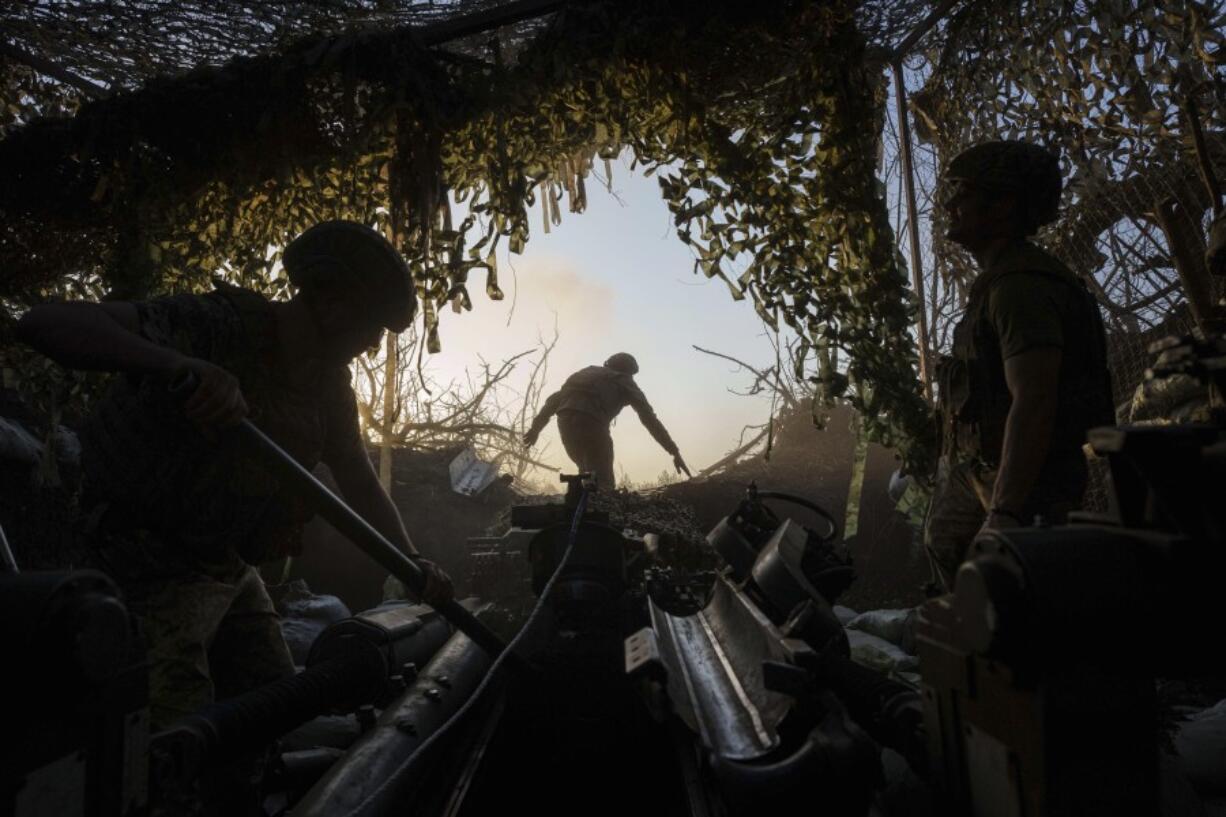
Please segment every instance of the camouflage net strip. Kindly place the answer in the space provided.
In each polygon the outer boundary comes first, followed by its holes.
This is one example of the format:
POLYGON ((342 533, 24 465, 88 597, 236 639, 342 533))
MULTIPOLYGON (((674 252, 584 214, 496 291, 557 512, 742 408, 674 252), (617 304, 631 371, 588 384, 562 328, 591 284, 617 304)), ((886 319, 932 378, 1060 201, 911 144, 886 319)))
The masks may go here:
POLYGON ((276 257, 285 240, 320 218, 351 218, 382 225, 404 250, 419 278, 429 349, 438 350, 440 308, 469 309, 468 276, 483 270, 488 297, 500 298, 494 249, 504 237, 513 253, 523 250, 534 217, 557 221, 562 201, 581 212, 595 163, 628 149, 649 172, 656 172, 681 238, 694 248, 697 271, 726 281, 734 297, 749 299, 766 322, 790 325, 802 338, 795 363, 827 399, 845 395, 862 410, 870 435, 923 460, 927 416, 917 385, 910 302, 876 172, 884 99, 882 79, 853 16, 853 4, 790 2, 746 12, 740 3, 671 4, 642 1, 571 6, 508 67, 438 57, 403 29, 306 40, 280 55, 250 57, 84 105, 74 120, 44 120, 16 130, 0 145, 0 172, 14 181, 1 195, 0 259, 13 274, 0 294, 22 303, 62 293, 67 279, 118 298, 205 287, 214 272, 275 294, 287 287, 276 257), (450 197, 467 202, 468 218, 452 223, 450 197), (834 349, 850 362, 844 371, 830 364, 834 349))

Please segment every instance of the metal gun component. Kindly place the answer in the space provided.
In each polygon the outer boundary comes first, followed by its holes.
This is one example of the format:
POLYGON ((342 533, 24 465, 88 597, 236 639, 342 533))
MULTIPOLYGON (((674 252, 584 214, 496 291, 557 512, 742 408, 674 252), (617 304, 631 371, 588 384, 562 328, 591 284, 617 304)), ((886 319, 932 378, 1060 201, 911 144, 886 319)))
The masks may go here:
POLYGON ((788 661, 782 634, 740 593, 723 578, 718 580, 709 605, 692 616, 672 616, 649 601, 651 625, 626 641, 626 671, 631 674, 656 672, 663 676, 674 710, 710 751, 728 759, 749 760, 763 758, 779 746, 778 726, 793 706, 791 698, 767 689, 762 684, 762 664, 766 661, 788 661))
POLYGON ((718 578, 709 605, 692 616, 673 616, 650 604, 651 625, 626 641, 626 672, 663 686, 670 706, 659 707, 661 715, 670 708, 694 734, 725 796, 736 802, 779 797, 801 785, 819 784, 830 801, 847 805, 852 813, 866 809, 880 767, 875 745, 848 716, 840 700, 812 684, 814 676, 805 668, 814 666, 818 657, 804 642, 788 638, 750 598, 725 577, 718 578), (790 719, 796 723, 791 732, 801 731, 803 738, 785 741, 783 723, 790 719))
POLYGON ((1226 667, 1219 651, 1204 647, 1217 641, 1220 624, 1220 578, 1226 570, 1226 513, 1220 499, 1224 430, 1211 426, 1096 428, 1089 435, 1096 452, 1110 459, 1114 514, 1074 516, 1069 525, 988 531, 979 536, 958 572, 954 593, 925 604, 917 628, 932 779, 950 813, 977 815, 1068 815, 1094 813, 1161 814, 1163 792, 1155 725, 1159 722, 1154 680, 1220 677, 1226 667))
POLYGON ((90 817, 143 814, 147 801, 148 697, 146 667, 134 620, 129 616, 116 585, 101 572, 85 570, 66 573, 38 572, 0 575, 0 644, 21 663, 5 675, 3 705, 4 742, 0 743, 0 813, 28 817, 50 814, 78 814, 90 817))
MULTIPOLYGON (((449 623, 441 614, 426 605, 389 605, 370 610, 330 626, 318 637, 312 646, 307 659, 307 668, 362 651, 376 651, 381 662, 381 685, 371 693, 355 690, 348 700, 338 702, 333 708, 338 711, 350 711, 364 703, 384 703, 389 693, 387 680, 399 673, 406 663, 421 667, 443 646, 452 633, 449 623)), ((475 607, 475 599, 461 602, 467 609, 475 607)))
POLYGON ((491 657, 463 634, 455 634, 422 671, 409 690, 384 709, 378 720, 317 783, 294 809, 295 817, 334 817, 353 814, 389 814, 403 810, 406 796, 433 765, 425 759, 414 759, 415 750, 458 709, 479 684, 492 662, 491 657))
POLYGON ((302 673, 209 705, 154 737, 153 748, 158 760, 157 774, 170 785, 182 785, 192 780, 216 759, 228 757, 239 751, 258 748, 316 716, 330 712, 351 712, 364 705, 385 702, 399 692, 393 681, 407 663, 424 665, 452 634, 449 624, 438 612, 426 606, 397 605, 373 610, 330 626, 313 644, 306 669, 302 673))

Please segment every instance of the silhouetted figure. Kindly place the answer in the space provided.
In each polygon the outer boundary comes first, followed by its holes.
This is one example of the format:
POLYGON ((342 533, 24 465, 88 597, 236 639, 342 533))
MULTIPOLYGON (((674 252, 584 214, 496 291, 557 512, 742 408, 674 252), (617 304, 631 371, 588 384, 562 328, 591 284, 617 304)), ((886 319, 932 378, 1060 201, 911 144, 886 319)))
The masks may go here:
POLYGON ((613 444, 609 425, 625 406, 631 406, 654 439, 669 453, 678 472, 690 473, 676 445, 633 378, 640 368, 633 356, 625 352, 612 355, 602 366, 590 366, 573 373, 558 391, 548 397, 524 438, 525 445, 534 445, 541 431, 556 413, 559 432, 567 454, 581 471, 594 473, 598 487, 615 488, 613 444))
POLYGON ((1027 239, 1057 217, 1062 183, 1057 156, 1040 147, 1015 140, 981 143, 955 156, 944 173, 951 191, 944 205, 949 220, 948 238, 972 252, 981 271, 970 288, 966 311, 954 331, 952 353, 939 368, 942 448, 935 491, 926 526, 926 541, 937 584, 948 590, 972 540, 981 529, 1030 525, 1037 515, 1054 524, 1082 503, 1088 472, 1082 448, 1089 427, 1115 423, 1104 330, 1096 301, 1083 282, 1059 260, 1027 239))
MULTIPOLYGON (((380 485, 363 444, 348 363, 378 342, 383 330, 403 331, 414 318, 416 303, 409 267, 388 241, 362 224, 336 221, 313 226, 285 248, 284 264, 298 294, 283 303, 223 282, 207 295, 174 295, 144 302, 66 303, 37 306, 21 318, 17 337, 65 366, 122 373, 93 410, 82 431, 85 513, 93 534, 98 565, 120 583, 132 608, 142 616, 149 644, 151 715, 157 729, 219 697, 227 697, 294 672, 275 611, 255 565, 297 552, 304 523, 314 514, 225 429, 248 416, 307 469, 325 461, 346 500, 380 532, 408 553, 416 552, 396 509, 380 485), (169 386, 186 378, 196 384, 189 395, 173 395, 169 386)), ((450 598, 451 582, 436 566, 422 560, 428 575, 427 600, 450 598)))

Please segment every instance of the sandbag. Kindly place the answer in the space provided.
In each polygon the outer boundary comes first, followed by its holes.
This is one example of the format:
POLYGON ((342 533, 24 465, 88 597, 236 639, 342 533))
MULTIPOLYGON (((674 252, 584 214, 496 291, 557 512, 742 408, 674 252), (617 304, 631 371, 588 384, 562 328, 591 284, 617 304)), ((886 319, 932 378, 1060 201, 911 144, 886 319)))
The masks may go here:
POLYGON ((281 625, 282 632, 296 665, 304 666, 311 647, 317 637, 331 624, 351 617, 351 612, 339 598, 329 595, 317 595, 311 592, 305 581, 299 579, 291 582, 278 594, 277 609, 282 618, 281 625))
POLYGON ((849 629, 857 630, 871 634, 890 642, 908 653, 914 653, 914 635, 916 611, 913 607, 905 609, 887 609, 868 611, 859 615, 845 625, 849 629))
POLYGON ((903 652, 899 647, 880 637, 858 630, 848 629, 846 633, 850 644, 850 656, 853 661, 871 669, 884 673, 914 672, 919 669, 918 657, 903 652))
POLYGON ((844 606, 838 605, 833 605, 833 611, 842 626, 847 626, 849 622, 853 620, 859 615, 856 611, 844 606))

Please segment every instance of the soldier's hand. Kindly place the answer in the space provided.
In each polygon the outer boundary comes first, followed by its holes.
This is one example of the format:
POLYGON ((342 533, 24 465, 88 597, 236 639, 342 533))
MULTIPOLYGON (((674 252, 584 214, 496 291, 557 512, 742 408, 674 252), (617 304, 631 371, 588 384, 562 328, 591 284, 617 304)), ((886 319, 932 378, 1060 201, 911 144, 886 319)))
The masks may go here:
POLYGON ((692 475, 686 464, 679 453, 673 456, 673 463, 678 473, 685 473, 687 477, 692 477, 692 475))
POLYGON ((454 596, 454 587, 451 579, 446 572, 431 560, 418 556, 414 556, 414 560, 421 569, 425 575, 426 582, 421 595, 421 601, 436 608, 451 600, 454 596))
POLYGON ((539 436, 539 431, 533 429, 528 431, 523 438, 524 446, 531 447, 535 445, 539 436))
POLYGON ((190 377, 196 384, 194 389, 183 405, 184 413, 190 420, 203 428, 222 428, 235 425, 247 415, 248 409, 237 377, 219 366, 200 359, 188 358, 182 365, 176 378, 190 377))

